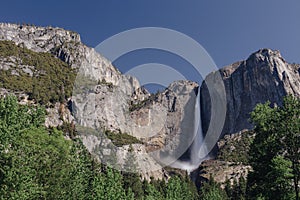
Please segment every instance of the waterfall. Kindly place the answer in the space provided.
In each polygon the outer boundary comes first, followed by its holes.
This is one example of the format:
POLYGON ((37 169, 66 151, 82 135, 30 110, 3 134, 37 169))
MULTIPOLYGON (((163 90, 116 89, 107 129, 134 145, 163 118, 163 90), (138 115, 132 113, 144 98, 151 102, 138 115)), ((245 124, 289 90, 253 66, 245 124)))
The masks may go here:
POLYGON ((190 151, 190 163, 193 168, 197 168, 205 158, 206 157, 208 152, 207 151, 206 146, 203 141, 204 141, 203 133, 202 128, 201 115, 200 96, 200 88, 199 86, 195 103, 194 114, 194 132, 193 134, 194 140, 191 146, 190 151), (200 151, 201 147, 204 151, 200 151), (200 155, 200 152, 204 152, 202 153, 200 155))
POLYGON ((190 159, 187 161, 182 161, 178 160, 170 166, 177 168, 183 169, 188 171, 188 173, 189 173, 198 168, 202 161, 206 159, 208 154, 206 146, 204 142, 203 132, 202 130, 201 113, 200 96, 201 96, 200 92, 200 88, 199 86, 197 95, 195 99, 193 123, 194 129, 193 127, 193 131, 192 138, 193 136, 193 141, 189 149, 190 151, 190 159))

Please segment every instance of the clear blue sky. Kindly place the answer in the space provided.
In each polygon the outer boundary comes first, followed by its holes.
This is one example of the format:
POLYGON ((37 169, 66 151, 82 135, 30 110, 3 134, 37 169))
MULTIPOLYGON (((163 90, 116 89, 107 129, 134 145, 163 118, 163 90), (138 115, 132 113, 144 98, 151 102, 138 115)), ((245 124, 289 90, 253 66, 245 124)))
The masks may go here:
MULTIPOLYGON (((196 40, 205 48, 215 61, 218 67, 220 67, 248 57, 250 53, 264 47, 280 50, 286 61, 300 63, 300 0, 294 0, 285 1, 279 0, 253 0, 249 1, 233 0, 185 0, 123 0, 67 1, 68 0, 37 1, 30 0, 22 1, 10 0, 1 2, 0 13, 0 21, 5 22, 22 22, 45 26, 49 25, 56 26, 75 31, 81 34, 82 41, 89 46, 94 47, 99 43, 109 37, 122 31, 133 28, 149 26, 155 26, 169 28, 179 31, 186 34, 196 40)), ((123 66, 146 63, 151 56, 139 56, 140 58, 144 57, 144 61, 132 61, 137 57, 129 56, 131 61, 123 61, 123 66)), ((152 51, 153 56, 154 58, 156 53, 152 51)), ((182 65, 184 62, 178 61, 182 65)), ((122 61, 117 64, 122 65, 122 61)))

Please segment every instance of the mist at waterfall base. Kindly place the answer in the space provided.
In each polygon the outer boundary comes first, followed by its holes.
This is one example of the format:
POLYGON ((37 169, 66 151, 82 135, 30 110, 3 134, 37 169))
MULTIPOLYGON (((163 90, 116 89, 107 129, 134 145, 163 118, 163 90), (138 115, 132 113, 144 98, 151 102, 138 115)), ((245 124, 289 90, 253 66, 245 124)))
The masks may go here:
POLYGON ((209 157, 205 142, 204 143, 204 138, 202 129, 201 116, 200 95, 201 95, 200 91, 200 87, 199 87, 195 102, 194 111, 194 123, 193 121, 194 130, 192 136, 194 138, 192 143, 190 147, 189 148, 189 160, 185 160, 185 161, 178 160, 171 165, 172 167, 177 168, 184 170, 185 170, 189 173, 190 173, 198 168, 201 163, 205 160, 209 159, 209 157), (200 151, 203 153, 199 153, 201 148, 205 151, 200 151))

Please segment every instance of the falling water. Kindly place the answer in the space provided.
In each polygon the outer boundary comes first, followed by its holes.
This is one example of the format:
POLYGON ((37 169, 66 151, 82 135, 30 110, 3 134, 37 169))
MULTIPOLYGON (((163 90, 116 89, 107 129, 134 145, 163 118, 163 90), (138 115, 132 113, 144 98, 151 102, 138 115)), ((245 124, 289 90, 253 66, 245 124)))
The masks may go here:
POLYGON ((194 135, 193 133, 194 140, 191 146, 190 151, 190 162, 193 167, 197 168, 205 158, 206 154, 207 156, 207 151, 205 143, 202 141, 204 140, 202 128, 201 117, 200 97, 200 88, 199 86, 196 99, 194 113, 194 135), (200 149, 203 148, 204 152, 200 154, 200 149))
POLYGON ((194 128, 193 135, 192 135, 194 140, 193 141, 192 145, 190 147, 190 159, 187 161, 179 161, 179 160, 172 164, 172 166, 178 168, 183 169, 188 171, 189 173, 198 168, 201 163, 201 162, 205 160, 208 153, 207 150, 205 143, 202 141, 204 140, 202 128, 201 118, 200 93, 200 88, 199 86, 197 95, 195 100, 194 113, 194 122, 193 124, 194 128))

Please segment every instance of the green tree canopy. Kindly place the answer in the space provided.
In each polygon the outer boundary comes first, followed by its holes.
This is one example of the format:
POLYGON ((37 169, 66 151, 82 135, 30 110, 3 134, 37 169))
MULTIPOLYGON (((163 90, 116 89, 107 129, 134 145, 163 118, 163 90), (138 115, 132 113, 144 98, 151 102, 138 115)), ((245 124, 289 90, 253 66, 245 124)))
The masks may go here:
POLYGON ((288 96, 284 98, 283 106, 271 108, 269 102, 257 105, 253 112, 251 114, 251 118, 255 126, 255 131, 257 134, 251 147, 250 152, 251 157, 250 162, 253 168, 253 172, 249 173, 248 180, 248 195, 254 198, 262 197, 266 199, 289 199, 293 198, 299 200, 299 180, 300 176, 299 169, 300 154, 299 150, 300 146, 300 101, 297 97, 288 96), (294 195, 290 194, 294 190, 294 195))

